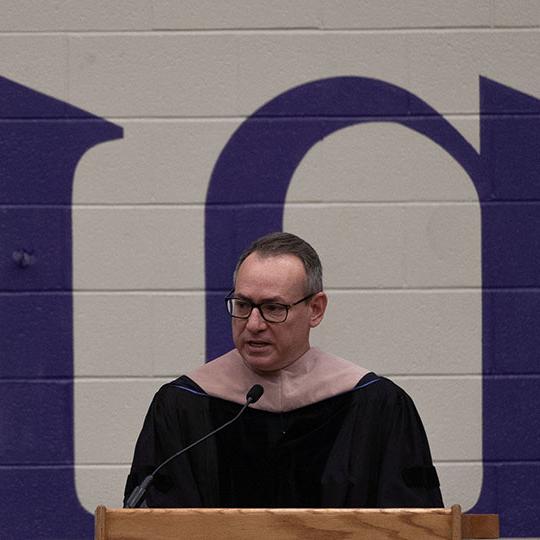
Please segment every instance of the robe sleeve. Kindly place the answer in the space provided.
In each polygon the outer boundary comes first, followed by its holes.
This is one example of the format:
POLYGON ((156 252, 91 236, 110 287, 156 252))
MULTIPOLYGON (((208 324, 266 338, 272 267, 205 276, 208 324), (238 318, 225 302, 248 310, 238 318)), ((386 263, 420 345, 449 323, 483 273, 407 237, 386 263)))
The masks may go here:
POLYGON ((393 389, 381 409, 381 458, 378 478, 377 499, 377 507, 442 507, 443 503, 436 470, 433 465, 427 437, 420 417, 412 400, 402 389, 391 383, 393 389))
MULTIPOLYGON (((124 501, 128 498, 134 488, 138 485, 162 463, 168 458, 191 442, 198 434, 189 429, 194 420, 198 420, 197 407, 184 392, 166 385, 159 390, 152 401, 136 444, 131 470, 125 486, 124 501)), ((171 462, 158 473, 146 494, 146 505, 150 507, 203 507, 199 487, 194 479, 193 469, 198 467, 197 456, 183 455, 171 462)), ((204 430, 206 425, 203 421, 197 423, 204 430)))

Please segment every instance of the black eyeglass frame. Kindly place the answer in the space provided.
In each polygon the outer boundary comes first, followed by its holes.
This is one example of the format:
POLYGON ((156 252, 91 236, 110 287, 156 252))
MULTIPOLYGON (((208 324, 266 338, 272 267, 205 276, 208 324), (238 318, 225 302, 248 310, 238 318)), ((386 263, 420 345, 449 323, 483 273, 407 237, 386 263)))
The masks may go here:
POLYGON ((279 324, 284 323, 287 319, 289 311, 291 308, 309 299, 319 293, 311 293, 298 301, 290 304, 284 304, 277 302, 265 302, 257 304, 248 299, 231 296, 234 292, 233 288, 225 298, 225 302, 228 314, 233 318, 245 320, 249 319, 254 308, 258 309, 261 316, 268 324, 279 324), (265 305, 276 305, 285 308, 285 318, 281 321, 272 321, 265 318, 262 308, 261 307, 265 305), (241 316, 233 315, 229 307, 231 300, 238 300, 250 304, 250 312, 245 316, 241 316))

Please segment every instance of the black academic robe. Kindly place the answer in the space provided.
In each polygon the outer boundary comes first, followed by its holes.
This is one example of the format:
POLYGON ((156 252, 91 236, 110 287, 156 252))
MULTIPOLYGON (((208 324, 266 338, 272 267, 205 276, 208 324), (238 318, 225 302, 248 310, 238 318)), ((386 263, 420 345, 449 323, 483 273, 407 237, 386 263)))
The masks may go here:
MULTIPOLYGON (((385 507, 443 507, 437 475, 433 466, 425 432, 411 397, 389 380, 369 372, 352 390, 294 410, 278 413, 248 408, 237 422, 170 463, 157 474, 154 482, 147 492, 146 503, 149 507, 348 507, 378 508, 385 507)), ((183 376, 161 388, 154 397, 136 445, 132 468, 126 484, 125 497, 165 459, 235 416, 241 408, 240 404, 209 396, 187 376, 183 376)))

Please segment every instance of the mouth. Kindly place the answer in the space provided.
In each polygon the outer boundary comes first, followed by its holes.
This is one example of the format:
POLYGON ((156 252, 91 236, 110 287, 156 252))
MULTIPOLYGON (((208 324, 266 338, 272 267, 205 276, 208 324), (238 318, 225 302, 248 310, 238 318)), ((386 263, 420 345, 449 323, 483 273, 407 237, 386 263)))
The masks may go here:
POLYGON ((263 341, 250 340, 245 343, 251 348, 254 349, 262 349, 271 345, 270 344, 269 342, 263 341))

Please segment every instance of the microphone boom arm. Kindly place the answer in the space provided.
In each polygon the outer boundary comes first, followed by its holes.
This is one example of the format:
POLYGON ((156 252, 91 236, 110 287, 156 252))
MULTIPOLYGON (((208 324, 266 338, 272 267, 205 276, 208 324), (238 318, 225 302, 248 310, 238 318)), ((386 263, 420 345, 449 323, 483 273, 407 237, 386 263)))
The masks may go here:
POLYGON ((261 385, 254 385, 249 391, 246 397, 246 402, 238 413, 232 419, 189 445, 171 456, 161 464, 136 487, 131 494, 124 505, 127 509, 137 508, 158 471, 160 470, 177 457, 186 452, 192 448, 225 428, 234 422, 242 415, 249 405, 257 401, 261 396, 264 390, 261 385))

